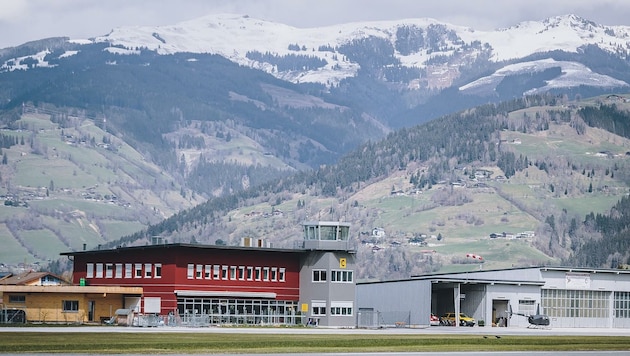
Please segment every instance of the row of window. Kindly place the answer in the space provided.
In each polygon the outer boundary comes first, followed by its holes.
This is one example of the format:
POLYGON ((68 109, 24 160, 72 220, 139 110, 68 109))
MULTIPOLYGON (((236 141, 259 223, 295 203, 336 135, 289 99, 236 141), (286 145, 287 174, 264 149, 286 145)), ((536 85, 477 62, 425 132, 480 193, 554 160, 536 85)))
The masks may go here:
MULTIPOLYGON (((330 316, 353 316, 353 301, 332 301, 329 310, 330 316)), ((327 316, 327 308, 326 301, 311 301, 311 316, 327 316)))
POLYGON ((577 290, 566 290, 544 289, 541 292, 543 309, 543 313, 551 317, 575 317, 598 318, 609 318, 609 292, 603 291, 577 290))
MULTIPOLYGON (((349 270, 330 270, 330 281, 336 283, 353 283, 353 271, 349 270)), ((328 280, 327 275, 327 270, 317 269, 313 270, 312 277, 312 282, 325 282, 328 280)))
POLYGON ((162 264, 158 263, 153 264, 151 263, 98 263, 86 263, 86 278, 124 278, 150 278, 161 278, 162 274, 162 264))
POLYGON ((285 282, 286 269, 281 267, 242 266, 227 265, 193 264, 188 264, 187 273, 187 279, 230 280, 265 281, 280 282, 285 282))

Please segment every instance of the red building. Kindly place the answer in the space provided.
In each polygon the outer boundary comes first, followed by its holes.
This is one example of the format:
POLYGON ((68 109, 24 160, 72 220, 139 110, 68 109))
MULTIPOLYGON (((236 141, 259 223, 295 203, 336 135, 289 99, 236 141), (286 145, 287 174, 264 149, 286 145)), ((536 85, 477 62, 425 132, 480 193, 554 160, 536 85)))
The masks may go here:
POLYGON ((160 244, 112 249, 62 253, 74 260, 73 283, 94 286, 142 286, 143 297, 125 296, 125 306, 139 313, 165 316, 166 322, 198 325, 227 323, 250 324, 299 324, 315 319, 322 325, 354 326, 353 310, 354 298, 354 252, 348 249, 348 224, 333 222, 305 223, 305 242, 299 249, 284 249, 261 247, 244 247, 186 244, 160 244))

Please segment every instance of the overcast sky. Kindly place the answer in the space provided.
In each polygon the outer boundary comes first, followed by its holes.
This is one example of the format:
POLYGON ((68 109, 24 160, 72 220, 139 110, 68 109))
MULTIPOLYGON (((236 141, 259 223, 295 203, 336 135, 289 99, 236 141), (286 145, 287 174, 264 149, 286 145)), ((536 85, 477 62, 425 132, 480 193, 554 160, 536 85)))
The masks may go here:
POLYGON ((0 0, 0 48, 19 45, 29 41, 56 36, 66 36, 74 39, 95 37, 106 34, 116 27, 134 25, 148 26, 173 24, 212 13, 235 13, 300 27, 312 27, 359 21, 389 20, 428 17, 456 25, 468 26, 478 30, 489 30, 512 26, 522 21, 539 20, 558 15, 574 14, 604 25, 630 25, 630 0, 440 0, 436 1, 426 0, 0 0))

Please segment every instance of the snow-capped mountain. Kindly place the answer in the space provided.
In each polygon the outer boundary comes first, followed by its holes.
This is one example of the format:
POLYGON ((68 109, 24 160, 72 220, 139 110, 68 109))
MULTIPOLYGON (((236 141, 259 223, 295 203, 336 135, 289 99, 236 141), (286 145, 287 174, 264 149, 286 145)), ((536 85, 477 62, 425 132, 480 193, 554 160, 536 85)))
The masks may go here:
MULTIPOLYGON (((361 65, 339 52, 339 48, 355 41, 370 38, 378 38, 390 42, 395 49, 392 54, 403 67, 437 70, 439 76, 441 69, 434 63, 463 65, 485 54, 490 61, 497 62, 515 60, 537 53, 557 50, 575 53, 583 46, 595 45, 604 50, 627 58, 630 51, 630 26, 602 26, 574 15, 559 16, 540 22, 524 22, 509 28, 492 31, 479 31, 426 18, 395 21, 360 22, 317 28, 297 28, 240 15, 220 14, 207 16, 170 26, 146 27, 121 27, 104 36, 94 38, 95 42, 105 42, 128 49, 145 48, 164 54, 182 52, 219 54, 241 65, 263 70, 281 79, 296 82, 313 82, 325 84, 334 84, 357 73, 361 65), (325 65, 313 69, 301 70, 281 70, 272 63, 254 59, 247 55, 252 52, 269 53, 277 57, 300 54, 325 61, 325 65), (416 42, 416 48, 401 50, 400 45, 403 41, 416 42), (453 59, 445 63, 439 59, 445 57, 453 59)), ((427 73, 430 78, 435 73, 427 73)))
MULTIPOLYGON (((577 53, 586 46, 595 46, 608 53, 627 59, 630 52, 630 26, 603 26, 574 15, 557 16, 540 22, 532 21, 493 31, 480 31, 427 18, 393 21, 359 22, 316 28, 298 28, 241 15, 229 14, 213 14, 173 25, 149 27, 133 26, 116 28, 108 34, 88 40, 72 40, 76 44, 106 43, 110 45, 107 51, 118 54, 137 54, 139 49, 150 50, 163 55, 178 53, 203 53, 218 54, 240 65, 262 70, 280 79, 296 83, 319 83, 328 86, 338 85, 344 79, 354 77, 366 64, 357 59, 351 45, 360 43, 378 46, 375 54, 390 57, 385 65, 414 70, 418 74, 392 80, 384 73, 383 80, 403 84, 411 89, 418 88, 441 89, 451 85, 464 74, 465 69, 483 60, 493 63, 511 64, 534 54, 553 51, 577 53), (287 58, 316 62, 306 65, 283 66, 278 63, 287 58)), ((559 78, 550 86, 587 84, 594 79, 596 84, 616 85, 621 84, 608 77, 593 78, 592 70, 586 66, 564 63, 571 68, 571 79, 559 78)), ((43 50, 37 53, 8 59, 0 64, 0 72, 36 66, 50 66, 46 59, 51 51, 43 50)), ((534 61, 524 67, 534 70, 540 64, 539 71, 548 66, 548 62, 534 61)), ((74 55, 77 51, 69 51, 61 54, 65 56, 74 55)), ((497 72, 492 78, 502 77, 497 72)))
POLYGON ((545 81, 544 85, 527 90, 522 94, 529 95, 541 93, 560 88, 577 87, 586 83, 594 87, 611 88, 630 87, 626 82, 604 75, 592 72, 589 68, 582 64, 576 62, 562 61, 558 61, 549 58, 547 59, 522 62, 505 66, 496 71, 492 74, 481 78, 460 87, 459 90, 465 93, 483 93, 494 92, 499 84, 507 77, 516 75, 538 73, 553 68, 558 68, 560 73, 549 80, 545 81))
MULTIPOLYGON (((372 138, 397 128, 424 122, 442 115, 492 101, 499 101, 548 92, 556 94, 590 96, 606 93, 630 91, 630 26, 603 26, 573 15, 558 16, 541 21, 524 22, 511 27, 492 31, 480 31, 427 18, 392 21, 359 22, 316 28, 299 28, 236 14, 214 14, 173 25, 148 27, 133 26, 116 28, 108 34, 88 39, 54 38, 31 42, 14 48, 0 49, 0 77, 4 80, 0 95, 0 102, 8 107, 27 100, 52 101, 59 105, 94 107, 121 106, 151 108, 150 101, 162 95, 162 102, 173 100, 172 88, 177 87, 181 92, 198 91, 186 97, 193 117, 207 115, 199 106, 228 115, 237 101, 243 112, 251 110, 247 105, 256 103, 257 113, 249 112, 244 120, 254 117, 257 121, 277 109, 277 117, 296 115, 285 111, 287 90, 271 80, 280 80, 290 86, 291 96, 303 98, 297 106, 322 109, 339 108, 333 116, 353 112, 345 118, 362 127, 368 127, 365 137, 372 138), (130 105, 130 94, 162 89, 148 101, 137 100, 130 105), (200 81, 196 89, 181 78, 188 76, 200 81), (218 87, 214 81, 230 72, 230 77, 218 87), (161 78, 167 82, 156 83, 144 78, 161 78), (127 95, 118 86, 124 83, 127 95), (208 108, 208 95, 214 96, 208 108), (20 75, 37 69, 37 73, 20 75), (233 66, 224 68, 226 62, 233 66)), ((303 116, 285 122, 310 125, 303 116)), ((325 115, 310 110, 309 115, 325 115)))

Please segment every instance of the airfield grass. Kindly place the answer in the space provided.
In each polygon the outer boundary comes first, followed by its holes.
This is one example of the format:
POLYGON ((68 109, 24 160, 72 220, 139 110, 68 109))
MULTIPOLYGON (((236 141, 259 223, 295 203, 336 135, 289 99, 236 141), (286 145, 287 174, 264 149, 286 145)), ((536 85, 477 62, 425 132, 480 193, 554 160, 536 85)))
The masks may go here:
POLYGON ((56 353, 130 353, 149 354, 172 353, 272 353, 387 352, 458 351, 587 351, 610 350, 630 350, 630 337, 584 336, 504 336, 497 338, 492 334, 464 335, 404 335, 398 334, 376 335, 320 334, 316 335, 290 334, 279 332, 274 334, 224 333, 136 333, 132 332, 126 333, 74 333, 62 332, 0 332, 0 348, 1 352, 56 353))

